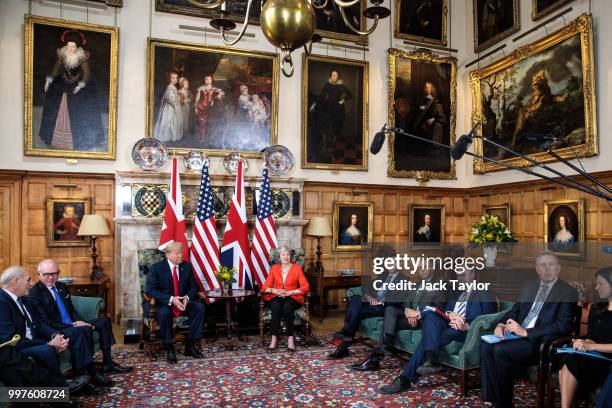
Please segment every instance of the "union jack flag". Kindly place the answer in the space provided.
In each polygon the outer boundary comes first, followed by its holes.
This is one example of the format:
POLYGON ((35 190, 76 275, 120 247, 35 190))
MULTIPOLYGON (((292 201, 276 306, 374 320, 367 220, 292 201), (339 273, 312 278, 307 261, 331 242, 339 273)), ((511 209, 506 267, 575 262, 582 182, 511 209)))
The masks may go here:
POLYGON ((253 289, 252 272, 253 268, 251 262, 249 254, 250 250, 249 246, 246 201, 243 179, 243 163, 239 159, 235 188, 233 193, 222 242, 220 258, 222 265, 236 268, 238 274, 237 281, 233 285, 233 289, 253 289))
POLYGON ((219 246, 215 220, 215 212, 213 202, 213 194, 210 181, 209 174, 208 162, 206 162, 202 170, 197 211, 194 225, 190 257, 191 263, 199 285, 201 289, 208 290, 213 290, 220 287, 220 286, 215 274, 219 265, 219 246))
POLYGON ((269 258, 271 250, 278 247, 278 243, 273 214, 272 196, 267 167, 263 168, 263 180, 260 189, 259 199, 257 202, 257 216, 254 231, 251 249, 251 259, 254 269, 254 277, 259 287, 261 287, 267 278, 270 267, 269 258))
POLYGON ((178 162, 176 158, 172 158, 172 168, 171 179, 165 209, 165 213, 160 236, 159 250, 162 250, 172 242, 179 242, 183 244, 183 259, 188 260, 188 245, 186 231, 186 225, 183 211, 181 187, 180 182, 180 174, 178 170, 178 162))

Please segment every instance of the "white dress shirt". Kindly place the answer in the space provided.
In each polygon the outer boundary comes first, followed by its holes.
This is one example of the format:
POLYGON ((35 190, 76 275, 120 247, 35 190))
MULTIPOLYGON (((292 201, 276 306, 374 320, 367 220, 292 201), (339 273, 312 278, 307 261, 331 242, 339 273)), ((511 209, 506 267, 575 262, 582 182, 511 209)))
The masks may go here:
POLYGON ((26 337, 30 340, 34 339, 33 338, 32 332, 30 327, 27 321, 33 321, 30 314, 25 306, 22 308, 18 301, 18 297, 11 292, 7 290, 4 288, 2 288, 11 298, 14 301, 18 308, 21 312, 26 318, 26 337))

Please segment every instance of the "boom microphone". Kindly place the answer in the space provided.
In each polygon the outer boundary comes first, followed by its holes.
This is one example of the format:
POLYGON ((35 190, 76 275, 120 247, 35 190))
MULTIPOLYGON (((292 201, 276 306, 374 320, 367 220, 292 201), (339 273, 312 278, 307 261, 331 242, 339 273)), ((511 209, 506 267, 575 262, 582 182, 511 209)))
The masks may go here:
POLYGON ((456 143, 451 147, 450 152, 451 157, 455 160, 460 160, 464 155, 471 145, 473 141, 474 136, 476 136, 476 131, 480 125, 480 121, 474 125, 474 126, 468 135, 462 135, 456 143))
POLYGON ((386 134, 388 130, 386 123, 381 130, 380 132, 377 132, 372 142, 370 147, 370 151, 372 154, 376 154, 380 151, 385 140, 386 134))

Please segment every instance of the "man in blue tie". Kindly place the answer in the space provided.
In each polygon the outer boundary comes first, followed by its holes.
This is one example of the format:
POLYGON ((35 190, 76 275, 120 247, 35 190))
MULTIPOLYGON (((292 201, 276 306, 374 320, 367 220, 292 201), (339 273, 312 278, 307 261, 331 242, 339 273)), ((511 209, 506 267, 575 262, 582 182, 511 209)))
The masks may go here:
POLYGON ((75 345, 81 341, 85 344, 78 347, 78 351, 71 350, 77 360, 82 360, 81 364, 73 360, 73 367, 76 371, 85 370, 91 376, 93 385, 104 386, 111 386, 112 382, 95 369, 93 358, 94 349, 93 330, 99 331, 101 348, 103 352, 104 371, 116 371, 108 369, 115 365, 110 358, 110 347, 114 342, 110 321, 108 317, 97 318, 87 322, 80 320, 71 300, 67 285, 58 281, 60 271, 58 263, 51 259, 45 259, 39 263, 37 269, 39 276, 39 281, 31 289, 29 295, 38 317, 51 327, 64 333, 75 345))

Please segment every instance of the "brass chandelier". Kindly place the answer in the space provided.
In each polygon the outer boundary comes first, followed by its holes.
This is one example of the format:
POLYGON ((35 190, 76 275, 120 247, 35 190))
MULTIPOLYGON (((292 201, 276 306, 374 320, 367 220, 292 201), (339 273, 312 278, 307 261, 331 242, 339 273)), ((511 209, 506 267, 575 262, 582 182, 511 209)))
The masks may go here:
MULTIPOLYGON (((366 36, 372 33, 376 29, 379 19, 384 19, 390 15, 390 10, 382 6, 383 0, 369 0, 373 4, 364 10, 363 14, 366 18, 374 20, 372 26, 364 31, 354 27, 346 15, 345 8, 358 4, 361 0, 262 0, 260 23, 263 34, 270 43, 281 49, 283 55, 281 69, 285 77, 291 77, 294 71, 294 67, 291 57, 292 51, 303 46, 306 53, 310 53, 313 43, 321 40, 321 36, 314 34, 315 28, 315 9, 322 9, 326 7, 329 1, 333 1, 338 7, 342 18, 347 27, 359 35, 366 36)), ((232 41, 228 38, 226 33, 236 28, 236 24, 227 18, 228 14, 225 10, 225 2, 230 0, 215 0, 211 3, 203 3, 199 0, 187 0, 194 6, 205 9, 214 9, 220 7, 219 17, 210 21, 212 27, 220 31, 223 41, 226 45, 231 46, 240 41, 246 30, 253 0, 248 0, 243 23, 236 37, 232 41)))

